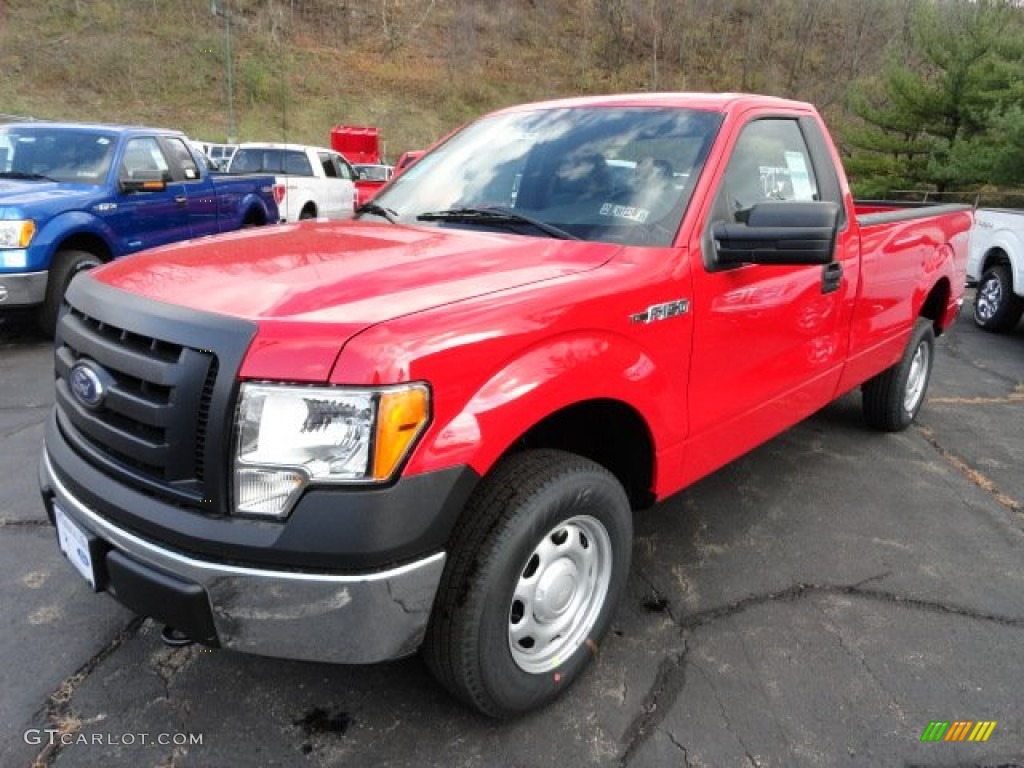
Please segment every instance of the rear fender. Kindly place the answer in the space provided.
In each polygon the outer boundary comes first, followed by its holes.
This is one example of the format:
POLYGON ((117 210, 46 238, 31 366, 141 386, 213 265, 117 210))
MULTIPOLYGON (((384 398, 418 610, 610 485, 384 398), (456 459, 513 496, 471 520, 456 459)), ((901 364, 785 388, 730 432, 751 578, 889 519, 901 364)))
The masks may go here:
POLYGON ((936 334, 943 332, 955 321, 962 303, 967 279, 967 263, 969 254, 970 212, 964 211, 958 215, 966 219, 961 226, 954 229, 948 241, 936 247, 926 256, 922 266, 920 280, 915 291, 912 320, 924 316, 934 320, 936 334))
MULTIPOLYGON (((261 214, 264 222, 269 223, 275 223, 279 220, 276 203, 270 202, 258 192, 250 192, 242 197, 238 207, 233 213, 235 227, 240 227, 250 216, 252 212, 257 211, 261 214)), ((269 185, 265 194, 272 201, 272 192, 269 185)))

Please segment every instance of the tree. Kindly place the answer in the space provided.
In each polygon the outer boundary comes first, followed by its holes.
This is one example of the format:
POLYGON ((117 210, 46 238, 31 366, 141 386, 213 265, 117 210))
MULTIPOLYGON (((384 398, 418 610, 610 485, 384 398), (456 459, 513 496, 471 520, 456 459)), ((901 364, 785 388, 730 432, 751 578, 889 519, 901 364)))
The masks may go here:
POLYGON ((926 188, 941 192, 971 188, 990 180, 1001 140, 997 130, 998 117, 1020 101, 1013 83, 1023 75, 1019 46, 1022 11, 1011 0, 918 0, 910 15, 909 51, 900 54, 894 44, 879 77, 860 82, 853 90, 848 106, 859 122, 844 132, 845 143, 853 150, 847 165, 859 194, 877 195, 896 188, 926 188))

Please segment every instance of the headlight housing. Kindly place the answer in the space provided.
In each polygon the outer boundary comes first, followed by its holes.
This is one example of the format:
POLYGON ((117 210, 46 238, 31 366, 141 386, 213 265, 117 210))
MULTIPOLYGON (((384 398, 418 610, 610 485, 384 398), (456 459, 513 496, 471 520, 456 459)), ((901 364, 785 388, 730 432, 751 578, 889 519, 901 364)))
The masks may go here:
POLYGON ((36 228, 33 220, 0 220, 0 248, 7 249, 20 249, 27 248, 35 234, 36 228))
POLYGON ((429 422, 429 389, 422 383, 367 389, 242 383, 236 423, 235 458, 235 509, 238 514, 285 518, 305 488, 312 484, 381 483, 391 479, 429 422))

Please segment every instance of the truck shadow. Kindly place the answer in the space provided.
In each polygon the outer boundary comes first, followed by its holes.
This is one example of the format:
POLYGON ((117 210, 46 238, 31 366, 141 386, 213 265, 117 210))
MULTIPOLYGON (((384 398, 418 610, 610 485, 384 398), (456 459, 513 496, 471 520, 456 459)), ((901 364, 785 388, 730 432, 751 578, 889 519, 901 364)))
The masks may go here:
POLYGON ((33 314, 18 312, 0 313, 0 347, 18 345, 23 345, 45 343, 51 341, 38 329, 33 314))

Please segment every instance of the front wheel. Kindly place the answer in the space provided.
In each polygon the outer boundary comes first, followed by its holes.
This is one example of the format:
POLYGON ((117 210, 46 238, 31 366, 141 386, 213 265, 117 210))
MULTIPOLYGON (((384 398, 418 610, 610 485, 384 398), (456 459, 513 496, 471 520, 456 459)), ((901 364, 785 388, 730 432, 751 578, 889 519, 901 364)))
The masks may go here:
POLYGON ((632 530, 631 508, 622 486, 607 470, 587 459, 560 451, 538 450, 511 455, 480 483, 457 527, 422 652, 433 674, 456 696, 486 715, 505 719, 544 706, 570 685, 588 664, 609 627, 626 582, 631 554, 632 530))
POLYGON ((47 335, 52 337, 55 332, 58 315, 67 289, 72 279, 80 272, 96 267, 103 263, 100 258, 89 252, 71 249, 57 252, 54 257, 49 273, 45 300, 39 309, 38 322, 41 330, 47 335))
POLYGON ((916 322, 909 342, 900 362, 869 380, 862 387, 862 403, 864 416, 869 426, 878 430, 894 432, 906 429, 917 415, 924 401, 932 370, 935 342, 934 330, 931 321, 920 317, 916 322))
POLYGON ((1012 277, 1009 265, 999 264, 986 269, 978 284, 974 304, 974 320, 978 326, 988 331, 1001 332, 1012 330, 1016 325, 1024 311, 1024 300, 1013 293, 1012 277))

